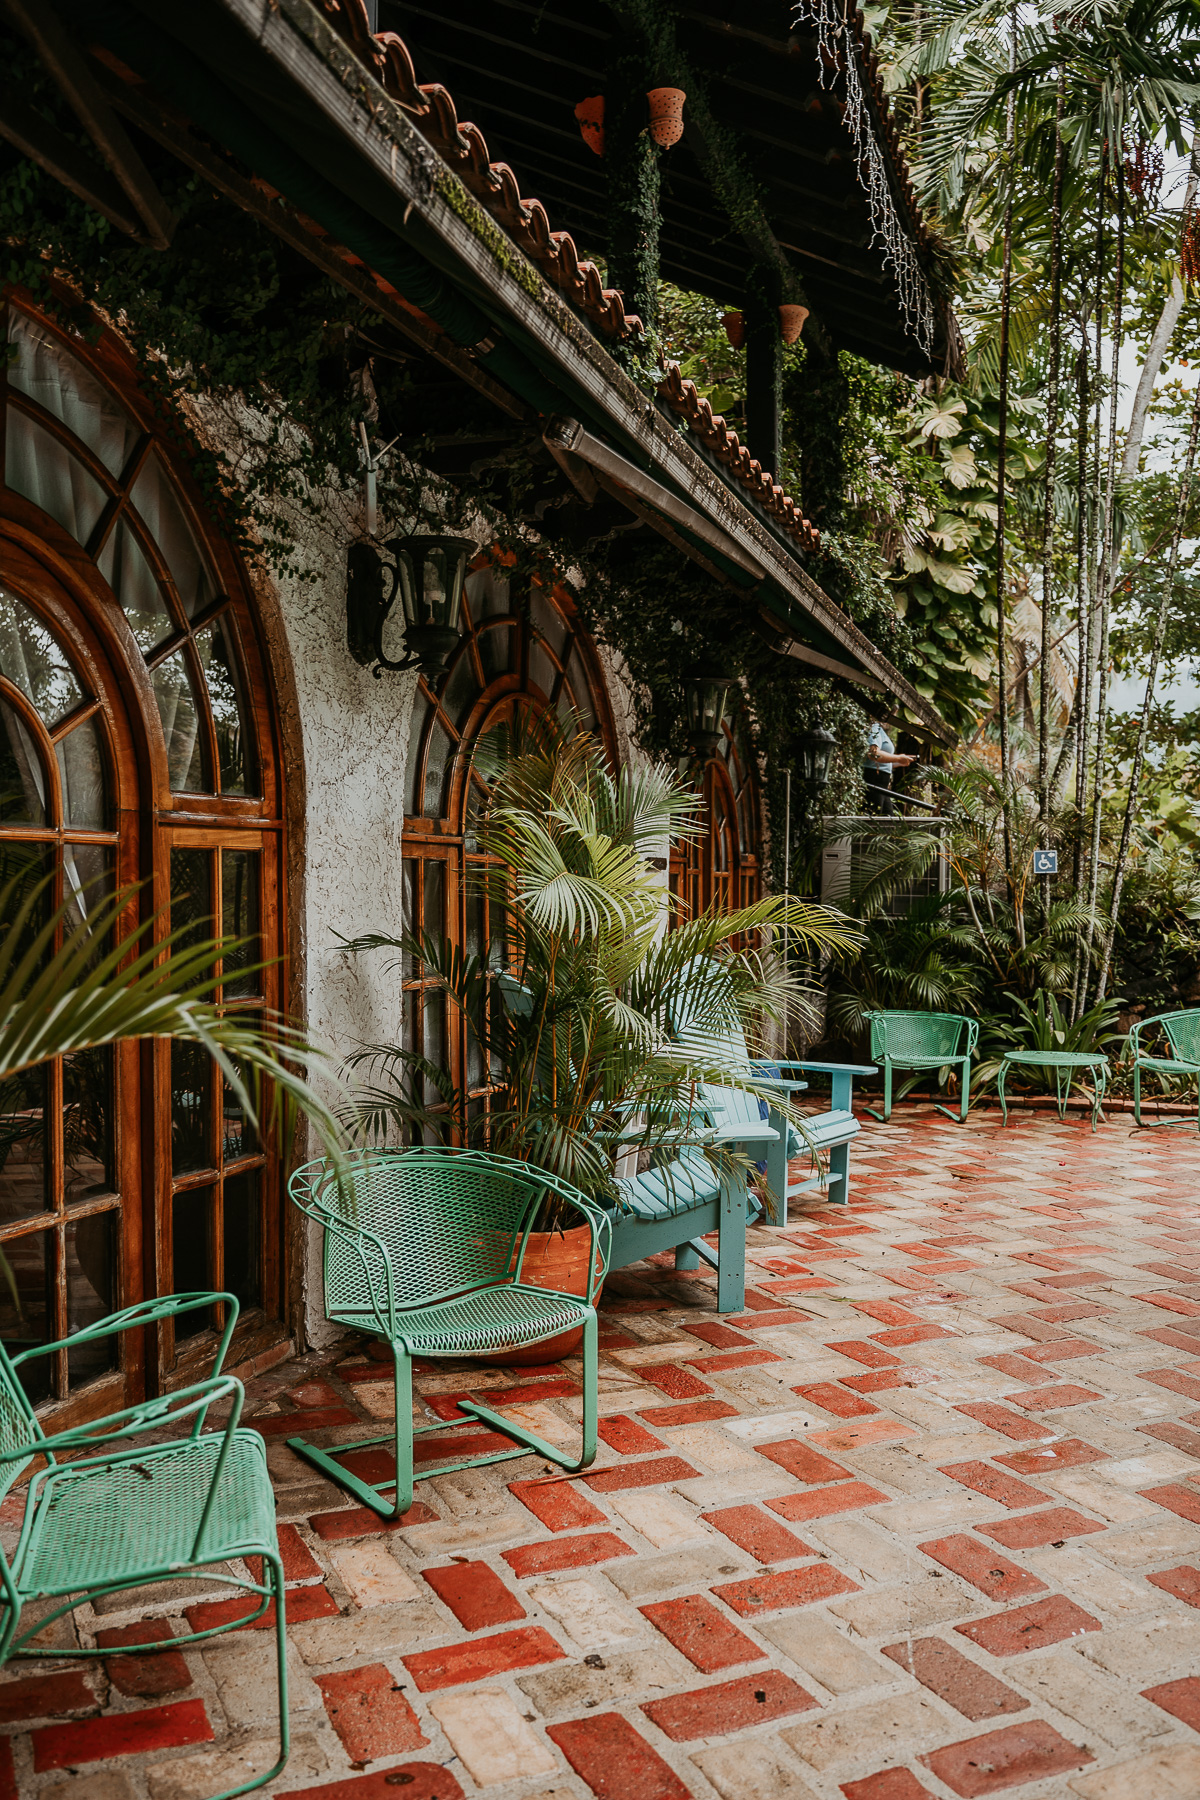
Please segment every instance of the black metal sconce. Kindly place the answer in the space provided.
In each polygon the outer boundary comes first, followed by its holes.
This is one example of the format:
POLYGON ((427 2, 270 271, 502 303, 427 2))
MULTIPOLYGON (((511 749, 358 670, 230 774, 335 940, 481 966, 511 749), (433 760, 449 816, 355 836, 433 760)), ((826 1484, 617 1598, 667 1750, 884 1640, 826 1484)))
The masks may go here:
POLYGON ((378 544, 365 540, 350 545, 347 563, 347 642, 352 657, 362 666, 372 668, 375 675, 418 667, 431 680, 440 675, 459 640, 462 597, 467 565, 477 546, 470 540, 432 535, 409 535, 378 544), (403 611, 406 656, 392 660, 383 651, 383 631, 398 593, 403 611))
POLYGON ((829 784, 831 763, 837 740, 827 728, 819 724, 800 733, 796 741, 798 753, 800 780, 808 796, 815 801, 829 784))
POLYGON ((730 675, 702 673, 688 677, 685 683, 685 697, 688 731, 688 741, 700 761, 707 761, 718 753, 722 739, 722 724, 727 708, 728 691, 736 679, 730 675))

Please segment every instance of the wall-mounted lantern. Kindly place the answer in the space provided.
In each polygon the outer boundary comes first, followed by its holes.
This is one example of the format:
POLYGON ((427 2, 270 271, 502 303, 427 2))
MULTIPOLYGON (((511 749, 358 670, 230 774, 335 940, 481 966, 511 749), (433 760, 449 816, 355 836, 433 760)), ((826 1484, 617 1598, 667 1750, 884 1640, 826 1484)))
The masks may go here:
POLYGON ((347 639, 350 653, 360 665, 372 668, 375 675, 419 667, 429 680, 440 675, 459 640, 462 595, 467 565, 477 546, 470 540, 434 535, 412 535, 393 539, 381 545, 363 541, 351 545, 347 558, 347 639), (392 660, 383 651, 383 632, 398 592, 403 612, 406 655, 392 660))
POLYGON ((799 733, 797 741, 800 779, 809 797, 815 800, 829 784, 831 761, 837 742, 833 734, 821 724, 799 733))
POLYGON ((705 762, 717 754, 722 740, 722 723, 726 713, 728 691, 736 679, 731 675, 701 673, 690 676, 685 683, 685 697, 689 743, 698 758, 705 762))

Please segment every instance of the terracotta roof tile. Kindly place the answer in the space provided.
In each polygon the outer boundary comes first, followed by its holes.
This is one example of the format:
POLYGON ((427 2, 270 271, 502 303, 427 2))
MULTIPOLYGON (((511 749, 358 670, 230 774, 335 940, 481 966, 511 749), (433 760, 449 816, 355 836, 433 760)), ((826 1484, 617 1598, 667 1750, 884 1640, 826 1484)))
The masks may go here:
POLYGON ((721 415, 714 415, 710 402, 699 394, 693 382, 683 378, 677 364, 668 362, 664 379, 659 388, 659 395, 688 425, 714 457, 749 493, 753 500, 803 549, 816 550, 820 543, 819 533, 803 515, 796 504, 761 466, 721 415))
POLYGON ((418 84, 412 59, 404 40, 392 32, 371 33, 363 0, 320 0, 324 14, 392 98, 412 115, 415 125, 469 189, 565 298, 608 338, 620 339, 643 332, 638 316, 626 313, 620 292, 604 287, 598 268, 589 260, 581 260, 569 233, 553 231, 542 202, 523 198, 516 175, 507 163, 490 161, 486 140, 477 125, 459 120, 452 95, 441 83, 418 84))

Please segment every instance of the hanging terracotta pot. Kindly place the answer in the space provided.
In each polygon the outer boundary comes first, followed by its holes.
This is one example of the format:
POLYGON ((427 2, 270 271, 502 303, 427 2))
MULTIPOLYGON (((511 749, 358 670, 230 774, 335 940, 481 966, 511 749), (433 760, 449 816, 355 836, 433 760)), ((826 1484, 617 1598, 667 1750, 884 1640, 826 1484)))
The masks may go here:
POLYGON ((602 155, 604 148, 604 131, 605 99, 601 94, 583 99, 574 109, 574 114, 579 124, 582 137, 590 149, 598 155, 602 155))
POLYGON ((661 147, 668 147, 678 142, 683 133, 683 108, 687 93, 677 88, 661 87, 648 90, 647 97, 649 108, 649 130, 653 141, 661 147))
POLYGON ((785 304, 778 307, 782 341, 786 345, 791 345, 797 342, 801 335, 803 325, 809 314, 809 309, 799 304, 785 304))
POLYGON ((723 322, 727 337, 732 348, 739 349, 743 346, 745 331, 744 314, 739 310, 726 312, 723 316, 723 322))

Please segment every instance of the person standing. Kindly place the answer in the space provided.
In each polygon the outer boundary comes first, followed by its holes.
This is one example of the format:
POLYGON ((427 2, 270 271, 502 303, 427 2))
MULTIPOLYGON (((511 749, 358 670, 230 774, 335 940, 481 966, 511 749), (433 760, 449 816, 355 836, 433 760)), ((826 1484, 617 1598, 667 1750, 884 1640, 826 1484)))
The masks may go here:
POLYGON ((913 755, 898 754, 881 721, 871 719, 863 774, 867 789, 867 808, 889 817, 895 812, 890 795, 893 768, 910 766, 916 759, 913 755))

